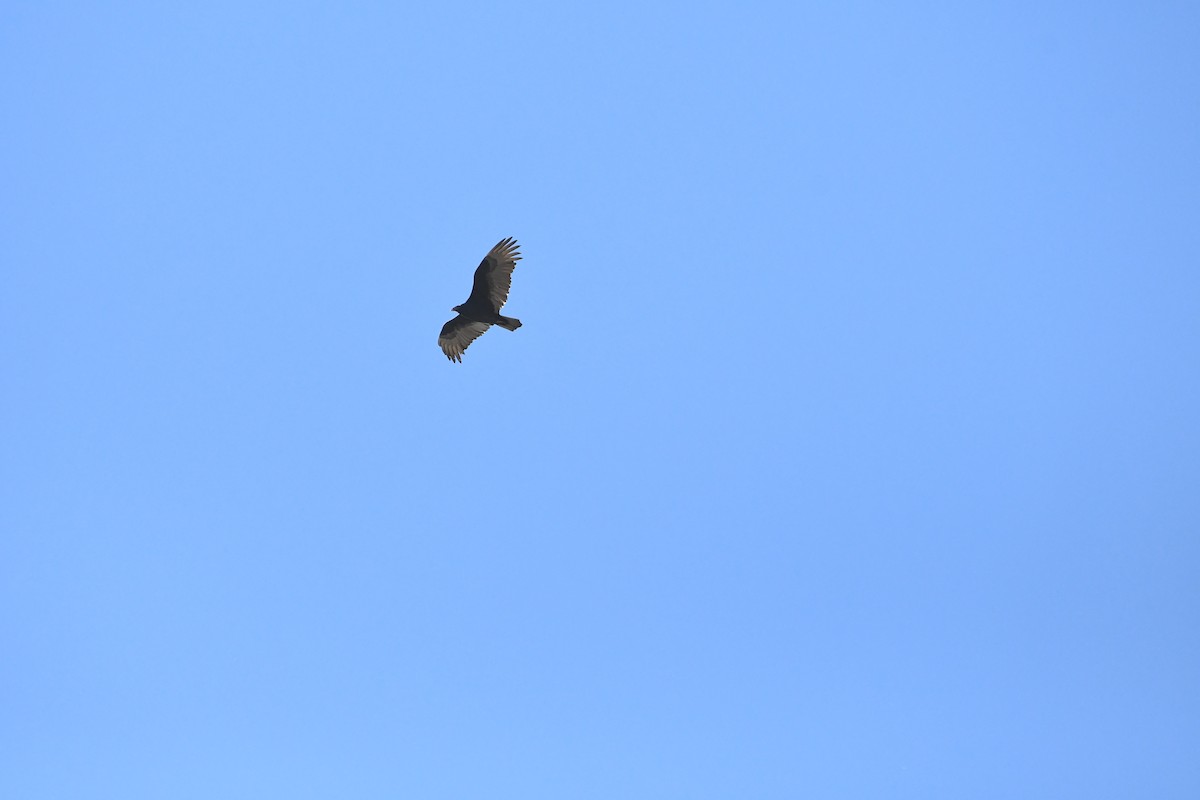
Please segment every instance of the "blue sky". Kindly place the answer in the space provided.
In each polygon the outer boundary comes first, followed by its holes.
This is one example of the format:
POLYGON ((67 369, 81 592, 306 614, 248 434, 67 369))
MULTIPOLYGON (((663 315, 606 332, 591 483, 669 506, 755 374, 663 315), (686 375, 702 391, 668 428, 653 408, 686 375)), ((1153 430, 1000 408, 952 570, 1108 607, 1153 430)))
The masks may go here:
POLYGON ((831 4, 111 3, 6 3, 0 23, 0 796, 19 798, 927 798, 1196 797, 1200 790, 1200 225, 1200 15, 1191 3, 831 4), (525 321, 517 333, 493 329, 452 365, 435 344, 484 252, 506 235, 523 245, 507 312, 525 321))

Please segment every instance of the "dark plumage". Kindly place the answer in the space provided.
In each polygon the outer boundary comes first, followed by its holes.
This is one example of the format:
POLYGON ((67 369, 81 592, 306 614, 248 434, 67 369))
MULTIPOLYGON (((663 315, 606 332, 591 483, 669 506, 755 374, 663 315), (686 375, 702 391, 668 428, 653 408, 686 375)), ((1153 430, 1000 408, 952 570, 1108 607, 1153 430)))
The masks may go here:
POLYGON ((453 308, 459 314, 444 325, 439 335, 438 344, 449 359, 461 363, 463 353, 472 342, 495 324, 510 330, 515 330, 523 325, 518 319, 503 316, 498 313, 507 300, 511 285, 511 279, 516 261, 521 259, 516 241, 510 237, 499 242, 484 258, 475 272, 472 291, 466 302, 453 308))

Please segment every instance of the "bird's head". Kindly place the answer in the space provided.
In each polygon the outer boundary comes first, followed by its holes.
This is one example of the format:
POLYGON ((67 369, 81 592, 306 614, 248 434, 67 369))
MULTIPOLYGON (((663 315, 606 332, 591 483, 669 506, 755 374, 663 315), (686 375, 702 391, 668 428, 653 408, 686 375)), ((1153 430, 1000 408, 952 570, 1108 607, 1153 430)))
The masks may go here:
POLYGON ((457 313, 461 313, 462 305, 455 305, 451 310, 457 313))

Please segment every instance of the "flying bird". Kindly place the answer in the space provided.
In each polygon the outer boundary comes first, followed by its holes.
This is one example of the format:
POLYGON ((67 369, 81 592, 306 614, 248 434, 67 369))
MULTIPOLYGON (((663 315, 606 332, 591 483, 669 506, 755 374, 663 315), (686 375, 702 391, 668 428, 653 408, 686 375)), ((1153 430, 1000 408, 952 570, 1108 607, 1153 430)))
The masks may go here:
POLYGON ((437 342, 449 360, 461 363, 462 355, 472 342, 495 324, 510 330, 515 330, 523 325, 519 319, 503 316, 498 313, 507 300, 511 285, 511 280, 516 261, 522 259, 516 241, 510 237, 499 241, 484 258, 475 272, 472 290, 466 302, 451 309, 459 314, 443 326, 437 342))

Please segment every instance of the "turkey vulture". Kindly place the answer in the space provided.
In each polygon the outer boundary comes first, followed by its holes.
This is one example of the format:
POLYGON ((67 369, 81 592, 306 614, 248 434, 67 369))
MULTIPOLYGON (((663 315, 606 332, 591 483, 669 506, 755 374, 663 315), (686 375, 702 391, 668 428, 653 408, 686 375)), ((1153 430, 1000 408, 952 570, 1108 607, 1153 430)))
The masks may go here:
POLYGON ((499 311, 506 302, 510 289, 515 262, 521 259, 516 241, 510 237, 499 241, 484 258, 475 272, 472 291, 466 302, 451 309, 459 314, 443 326, 438 338, 438 344, 449 359, 461 363, 463 353, 472 342, 495 324, 510 330, 515 330, 523 324, 517 319, 500 315, 499 311))

